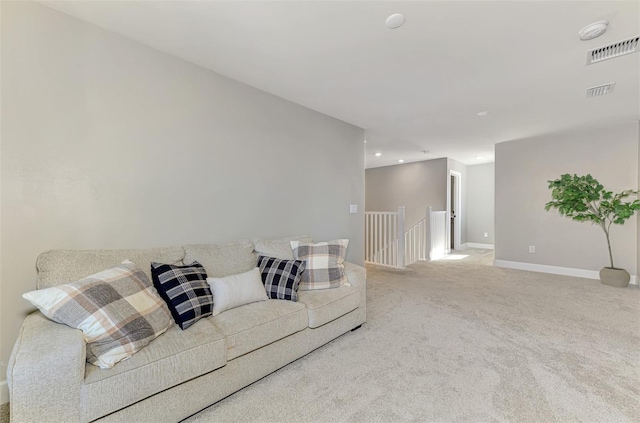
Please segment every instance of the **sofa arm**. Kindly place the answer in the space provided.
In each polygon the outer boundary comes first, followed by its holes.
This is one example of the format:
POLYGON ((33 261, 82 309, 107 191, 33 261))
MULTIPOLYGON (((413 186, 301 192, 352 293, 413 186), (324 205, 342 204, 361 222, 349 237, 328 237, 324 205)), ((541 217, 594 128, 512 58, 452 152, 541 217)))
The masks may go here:
POLYGON ((364 267, 348 262, 344 262, 345 270, 345 274, 349 283, 360 291, 360 302, 358 316, 358 324, 360 325, 366 322, 366 270, 364 267))
POLYGON ((23 324, 11 355, 7 371, 7 378, 10 394, 10 417, 12 422, 23 422, 54 421, 75 422, 80 421, 81 415, 80 396, 84 378, 86 355, 86 345, 81 331, 49 320, 38 311, 27 316, 23 324))
POLYGON ((348 262, 344 262, 344 268, 345 274, 349 283, 353 286, 359 289, 366 288, 366 270, 364 267, 348 262))

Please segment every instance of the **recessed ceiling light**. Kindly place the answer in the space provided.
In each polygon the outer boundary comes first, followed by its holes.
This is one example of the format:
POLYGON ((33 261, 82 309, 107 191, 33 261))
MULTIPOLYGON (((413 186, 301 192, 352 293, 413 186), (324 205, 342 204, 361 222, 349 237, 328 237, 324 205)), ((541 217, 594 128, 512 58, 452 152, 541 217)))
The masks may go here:
POLYGON ((364 143, 367 143, 367 140, 365 138, 364 143))
POLYGON ((382 153, 378 152, 374 154, 376 155, 374 156, 378 157, 382 155, 382 153))
POLYGON ((488 115, 488 111, 481 111, 476 114, 479 116, 486 116, 488 115))
POLYGON ((396 29, 400 27, 405 23, 405 19, 404 15, 400 14, 392 14, 387 18, 385 23, 388 28, 391 29, 396 29))
POLYGON ((399 163, 403 163, 404 161, 404 159, 399 159, 398 161, 399 163))
POLYGON ((609 22, 605 20, 601 20, 590 24, 581 29, 579 32, 580 39, 584 41, 593 39, 605 33, 607 29, 609 22))
POLYGON ((477 159, 481 159, 484 157, 480 155, 475 157, 477 159))

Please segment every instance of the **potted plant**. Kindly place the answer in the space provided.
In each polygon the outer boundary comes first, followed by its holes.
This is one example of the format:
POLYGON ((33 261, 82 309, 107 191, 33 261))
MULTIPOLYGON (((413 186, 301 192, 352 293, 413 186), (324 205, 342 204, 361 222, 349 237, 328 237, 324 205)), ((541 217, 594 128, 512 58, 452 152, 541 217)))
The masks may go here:
POLYGON ((557 209, 560 214, 580 222, 590 222, 601 227, 605 234, 609 253, 610 265, 600 270, 600 279, 603 284, 619 287, 628 287, 630 276, 626 270, 615 267, 610 242, 610 229, 613 223, 621 225, 640 209, 640 201, 636 199, 632 201, 622 201, 632 195, 637 195, 639 191, 625 190, 617 194, 608 191, 594 178, 589 174, 582 176, 564 174, 558 179, 549 182, 549 187, 552 191, 552 200, 545 205, 545 210, 557 209))

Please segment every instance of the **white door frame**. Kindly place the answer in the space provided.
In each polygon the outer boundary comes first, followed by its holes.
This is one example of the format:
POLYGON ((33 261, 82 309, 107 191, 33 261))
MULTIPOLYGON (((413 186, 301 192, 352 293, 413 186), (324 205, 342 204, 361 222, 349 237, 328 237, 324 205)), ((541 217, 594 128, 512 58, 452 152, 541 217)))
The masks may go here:
POLYGON ((461 186, 462 180, 461 173, 450 169, 447 176, 447 185, 446 222, 447 253, 451 252, 451 203, 451 177, 454 177, 455 181, 454 203, 456 215, 454 222, 454 250, 461 250, 461 232, 462 210, 461 186))

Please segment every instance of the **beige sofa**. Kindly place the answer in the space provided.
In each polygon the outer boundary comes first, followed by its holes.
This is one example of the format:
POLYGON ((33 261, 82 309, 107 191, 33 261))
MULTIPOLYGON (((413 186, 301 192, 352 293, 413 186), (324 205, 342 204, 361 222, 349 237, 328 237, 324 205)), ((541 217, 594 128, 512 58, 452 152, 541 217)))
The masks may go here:
MULTIPOLYGON (((107 370, 85 363, 85 343, 80 331, 48 320, 39 312, 32 313, 24 321, 10 359, 7 374, 10 392, 10 419, 15 422, 127 422, 154 421, 175 422, 188 417, 364 323, 366 318, 366 277, 364 268, 347 262, 345 269, 350 286, 325 290, 300 292, 298 302, 271 300, 245 305, 199 321, 183 332, 175 323, 169 330, 130 358, 107 370)), ((151 261, 182 264, 197 260, 204 266, 209 276, 220 277, 247 271, 256 266, 254 243, 248 240, 229 243, 137 250, 53 250, 41 254, 37 261, 38 276, 37 287, 41 289, 77 280, 129 259, 149 273, 151 261)))

